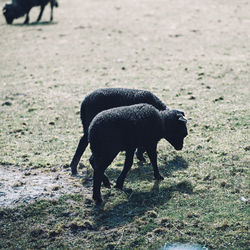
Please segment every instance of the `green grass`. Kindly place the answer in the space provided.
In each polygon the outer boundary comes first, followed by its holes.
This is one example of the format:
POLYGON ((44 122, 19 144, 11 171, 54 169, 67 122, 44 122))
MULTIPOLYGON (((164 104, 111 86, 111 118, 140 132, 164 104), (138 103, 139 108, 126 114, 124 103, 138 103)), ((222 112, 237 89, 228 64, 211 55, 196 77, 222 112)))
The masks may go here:
MULTIPOLYGON (((126 181, 126 188, 131 188, 133 192, 124 192, 113 189, 109 190, 102 189, 105 202, 104 207, 96 207, 92 201, 85 198, 84 194, 76 195, 65 195, 54 201, 41 200, 32 204, 10 209, 1 209, 0 215, 1 219, 1 248, 28 248, 48 247, 98 249, 146 249, 155 249, 167 243, 176 242, 189 242, 198 243, 211 249, 247 249, 248 235, 248 221, 249 209, 248 205, 240 200, 240 196, 246 196, 247 184, 247 166, 242 158, 234 160, 232 155, 217 154, 212 158, 208 158, 201 149, 192 154, 186 152, 180 156, 173 152, 166 158, 162 151, 159 155, 160 171, 166 176, 164 181, 159 183, 152 180, 152 170, 150 164, 134 166, 126 181)), ((108 171, 108 174, 113 180, 119 173, 116 161, 108 171)))
POLYGON ((122 249, 129 249, 134 248, 143 249, 146 245, 148 249, 155 249, 167 242, 192 242, 207 246, 211 249, 221 249, 225 248, 238 249, 245 249, 248 236, 248 224, 246 220, 249 210, 232 192, 225 192, 225 188, 218 184, 213 189, 201 190, 196 190, 196 185, 187 180, 170 185, 165 183, 161 185, 147 183, 143 185, 131 184, 127 186, 134 188, 133 192, 128 194, 113 190, 104 192, 106 203, 102 208, 95 206, 90 200, 86 200, 83 195, 72 196, 66 195, 55 201, 42 200, 30 205, 1 210, 1 248, 65 247, 70 248, 83 246, 87 249, 109 249, 115 247, 122 249))

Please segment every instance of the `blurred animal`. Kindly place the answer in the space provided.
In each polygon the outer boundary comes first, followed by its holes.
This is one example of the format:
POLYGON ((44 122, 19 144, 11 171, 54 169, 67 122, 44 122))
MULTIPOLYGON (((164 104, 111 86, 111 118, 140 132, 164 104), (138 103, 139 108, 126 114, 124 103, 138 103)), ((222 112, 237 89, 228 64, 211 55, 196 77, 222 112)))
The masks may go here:
MULTIPOLYGON (((144 90, 121 88, 105 88, 96 90, 86 96, 83 101, 81 105, 81 110, 80 114, 83 127, 84 134, 80 140, 77 148, 73 158, 70 165, 71 169, 73 175, 77 174, 77 166, 79 162, 81 157, 85 150, 88 144, 88 129, 91 122, 94 117, 99 113, 104 110, 112 108, 121 106, 125 106, 142 103, 147 103, 152 105, 159 110, 166 110, 167 108, 165 104, 157 97, 149 91, 144 90)), ((139 148, 136 154, 139 160, 145 161, 143 155, 144 149, 139 148)))
POLYGON ((54 20, 53 19, 53 6, 58 7, 58 3, 57 0, 12 0, 12 2, 10 3, 6 3, 4 7, 3 8, 3 14, 5 17, 7 24, 12 24, 13 20, 22 16, 26 15, 25 19, 24 24, 28 24, 29 22, 29 13, 32 7, 39 6, 41 7, 39 15, 37 19, 37 22, 39 22, 42 16, 45 7, 49 2, 50 4, 51 10, 50 21, 54 20))
POLYGON ((125 151, 125 160, 124 167, 116 182, 116 188, 122 189, 125 178, 133 163, 133 159, 136 148, 141 147, 145 148, 148 155, 154 171, 154 176, 156 180, 163 180, 164 178, 160 175, 157 164, 157 145, 160 139, 164 138, 177 150, 181 150, 183 147, 184 138, 188 135, 186 124, 187 121, 184 117, 184 112, 176 110, 168 110, 160 111, 151 105, 147 104, 139 104, 128 106, 115 108, 103 111, 95 116, 89 127, 89 141, 92 154, 90 162, 94 170, 93 185, 93 199, 98 203, 102 202, 100 189, 102 181, 106 187, 110 187, 110 183, 108 178, 104 173, 108 166, 109 166, 120 151, 125 151))

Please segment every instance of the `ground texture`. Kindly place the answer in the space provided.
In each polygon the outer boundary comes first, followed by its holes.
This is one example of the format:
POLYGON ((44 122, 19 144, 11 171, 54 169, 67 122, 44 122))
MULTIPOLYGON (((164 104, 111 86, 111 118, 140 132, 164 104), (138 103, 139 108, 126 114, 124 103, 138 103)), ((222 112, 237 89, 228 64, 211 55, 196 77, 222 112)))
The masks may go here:
MULTIPOLYGON (((49 8, 47 7, 40 23, 34 23, 40 10, 33 8, 30 15, 30 25, 23 25, 24 18, 16 19, 12 25, 6 25, 4 18, 0 17, 0 227, 0 248, 44 248, 55 247, 97 249, 156 249, 174 242, 188 242, 197 243, 210 249, 246 249, 249 244, 248 232, 249 196, 249 169, 250 71, 250 2, 246 0, 202 0, 147 0, 135 1, 65 0, 59 2, 59 8, 54 9, 54 21, 49 23, 49 8), (105 204, 97 208, 91 200, 92 188, 92 170, 88 161, 90 154, 89 148, 82 158, 78 177, 71 177, 69 166, 82 131, 79 115, 80 103, 86 94, 100 87, 125 87, 147 89, 159 96, 168 107, 185 111, 188 121, 189 132, 183 151, 177 152, 165 141, 160 141, 158 149, 159 169, 166 179, 160 183, 154 182, 149 159, 144 165, 136 161, 124 184, 131 192, 102 189, 105 204)), ((124 158, 122 153, 106 172, 113 183, 121 171, 124 158)), ((0 8, 7 2, 0 0, 0 8)))

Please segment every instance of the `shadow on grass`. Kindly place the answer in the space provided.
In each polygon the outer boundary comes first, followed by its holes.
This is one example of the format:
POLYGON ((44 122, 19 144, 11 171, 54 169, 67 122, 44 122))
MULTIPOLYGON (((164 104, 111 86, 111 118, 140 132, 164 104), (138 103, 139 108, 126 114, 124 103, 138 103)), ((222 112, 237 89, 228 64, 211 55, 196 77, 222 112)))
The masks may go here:
POLYGON ((179 156, 175 156, 175 158, 170 161, 167 161, 165 162, 166 166, 166 171, 169 173, 174 172, 179 170, 183 170, 188 168, 188 162, 187 164, 186 160, 179 156))
MULTIPOLYGON (((137 165, 137 167, 133 166, 129 172, 125 182, 136 182, 139 180, 150 180, 154 179, 152 165, 149 163, 144 163, 138 162, 138 164, 133 163, 135 164, 133 165, 137 165)), ((170 175, 173 172, 186 169, 188 168, 188 163, 183 158, 179 156, 175 156, 175 158, 170 161, 165 161, 163 165, 159 165, 159 170, 161 174, 166 177, 170 175)), ((120 174, 123 168, 123 166, 119 167, 121 168, 109 168, 106 170, 106 174, 110 177, 112 181, 116 181, 116 180, 120 174)))
MULTIPOLYGON (((112 200, 116 199, 113 192, 109 192, 102 196, 104 201, 110 200, 111 205, 110 209, 105 209, 104 206, 94 206, 93 211, 95 225, 97 228, 104 227, 112 228, 119 227, 131 222, 136 217, 143 217, 146 212, 165 204, 171 199, 174 192, 193 194, 193 188, 191 183, 187 181, 180 182, 169 187, 164 187, 160 188, 160 182, 155 180, 153 188, 149 191, 144 192, 140 191, 134 191, 130 190, 126 191, 116 191, 121 192, 120 196, 122 200, 116 205, 112 206, 112 200), (126 197, 124 200, 124 193, 126 197)), ((133 167, 129 172, 125 182, 136 183, 147 180, 151 182, 154 178, 152 165, 148 163, 142 164, 140 163, 138 167, 133 167)), ((176 171, 188 168, 188 163, 181 156, 177 156, 170 161, 159 161, 162 163, 159 169, 163 176, 167 176, 176 171)), ((106 172, 112 182, 115 182, 117 177, 119 176, 122 170, 123 166, 119 167, 113 168, 108 168, 106 172)))
MULTIPOLYGON (((98 229, 103 226, 111 228, 119 227, 131 222, 136 217, 141 217, 145 215, 147 211, 149 211, 167 203, 171 199, 174 192, 177 192, 191 194, 193 193, 193 188, 191 183, 187 181, 184 181, 166 188, 167 187, 161 188, 159 186, 160 181, 155 181, 153 188, 147 192, 130 192, 126 193, 127 199, 117 205, 107 210, 107 209, 104 210, 102 206, 96 206, 93 211, 94 215, 95 224, 98 229)), ((105 201, 106 199, 107 201, 109 194, 103 196, 105 201)), ((109 199, 113 199, 111 196, 109 199)))

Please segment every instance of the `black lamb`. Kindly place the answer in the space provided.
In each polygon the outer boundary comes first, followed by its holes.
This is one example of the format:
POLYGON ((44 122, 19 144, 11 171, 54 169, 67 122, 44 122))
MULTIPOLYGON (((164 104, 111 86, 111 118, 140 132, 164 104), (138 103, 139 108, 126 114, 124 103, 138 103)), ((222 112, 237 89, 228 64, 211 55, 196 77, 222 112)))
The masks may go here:
MULTIPOLYGON (((116 107, 134 105, 132 104, 147 103, 153 105, 156 109, 161 110, 166 110, 167 108, 165 104, 157 97, 149 91, 144 90, 121 88, 105 88, 96 90, 86 96, 81 105, 81 109, 80 114, 83 127, 83 132, 84 134, 80 140, 77 148, 73 158, 70 165, 71 169, 73 175, 77 174, 77 166, 88 144, 88 129, 90 124, 92 120, 96 115, 102 111, 112 108, 116 107)), ((143 148, 139 148, 136 154, 139 160, 145 161, 143 154, 144 150, 143 148)))
POLYGON ((10 3, 6 3, 4 7, 3 8, 3 14, 5 17, 7 24, 12 24, 13 20, 20 17, 24 16, 26 13, 26 17, 24 23, 27 24, 29 23, 29 13, 32 7, 39 6, 41 7, 39 15, 37 19, 37 22, 39 22, 42 16, 45 7, 49 2, 50 4, 51 10, 50 21, 54 20, 53 19, 53 6, 58 7, 58 3, 57 0, 12 0, 12 2, 10 3))
POLYGON ((136 148, 141 147, 145 148, 153 167, 155 179, 160 180, 164 179, 159 172, 157 164, 157 145, 160 139, 164 138, 177 150, 181 150, 183 147, 183 142, 188 133, 186 125, 187 120, 184 117, 183 111, 173 110, 160 111, 148 104, 139 104, 135 105, 115 108, 103 111, 97 115, 92 121, 89 127, 89 141, 92 154, 90 162, 94 170, 93 185, 93 198, 97 203, 101 203, 102 201, 100 189, 102 180, 105 186, 110 186, 109 180, 104 173, 106 169, 111 163, 120 151, 125 151, 126 156, 123 170, 117 180, 116 185, 117 188, 122 189, 125 178, 133 163, 133 158, 136 148))

